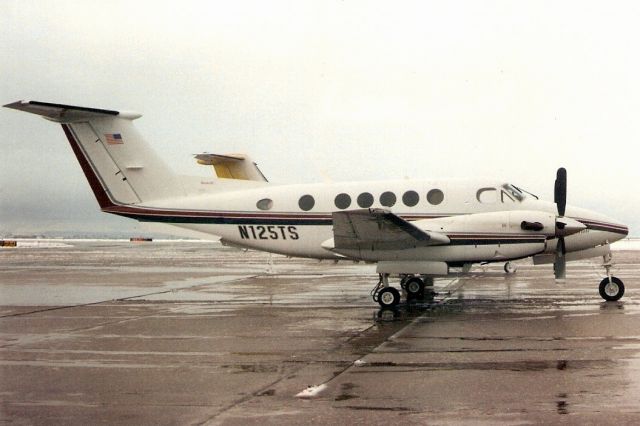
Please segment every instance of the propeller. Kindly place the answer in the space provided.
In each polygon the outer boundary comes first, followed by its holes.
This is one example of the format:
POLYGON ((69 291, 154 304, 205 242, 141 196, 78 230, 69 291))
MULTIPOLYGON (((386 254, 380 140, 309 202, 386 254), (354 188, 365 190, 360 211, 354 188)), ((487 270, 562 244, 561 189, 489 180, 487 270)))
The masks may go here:
POLYGON ((566 207, 567 189, 567 173, 565 168, 559 168, 557 171, 554 190, 554 201, 557 205, 558 215, 556 219, 556 236, 558 239, 554 264, 554 274, 556 279, 564 279, 566 275, 566 250, 564 238, 566 232, 565 228, 567 224, 567 221, 563 221, 566 207))
POLYGON ((565 258, 566 252, 564 240, 564 237, 559 237, 556 249, 556 254, 554 264, 554 274, 556 279, 565 279, 566 275, 566 260, 565 258))
POLYGON ((560 217, 564 216, 566 207, 567 187, 567 173, 565 168, 560 168, 557 170, 557 174, 555 182, 554 195, 554 201, 557 205, 558 210, 558 214, 560 217))

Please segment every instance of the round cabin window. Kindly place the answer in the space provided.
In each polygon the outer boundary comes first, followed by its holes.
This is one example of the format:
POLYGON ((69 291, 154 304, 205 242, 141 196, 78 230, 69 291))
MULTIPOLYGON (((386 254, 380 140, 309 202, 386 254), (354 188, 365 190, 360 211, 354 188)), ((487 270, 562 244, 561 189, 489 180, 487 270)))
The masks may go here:
POLYGON ((314 206, 315 202, 314 198, 310 195, 303 195, 299 200, 299 206, 301 210, 307 211, 311 210, 314 206))
POLYGON ((404 204, 409 207, 412 207, 418 204, 419 200, 419 196, 417 192, 412 190, 411 190, 404 192, 402 199, 404 204))
POLYGON ((428 202, 433 205, 437 205, 441 203, 444 199, 444 195, 442 191, 439 189, 433 189, 428 192, 427 197, 428 202))
POLYGON ((344 209, 348 208, 351 204, 351 198, 348 194, 344 193, 343 193, 336 195, 334 202, 336 207, 340 209, 344 209))
POLYGON ((382 193, 380 197, 380 204, 386 207, 391 207, 395 204, 397 199, 395 194, 393 192, 387 191, 383 193, 382 193))
POLYGON ((374 200, 373 195, 367 192, 363 192, 365 193, 362 193, 358 196, 357 201, 358 205, 363 208, 367 208, 371 206, 373 204, 374 200))

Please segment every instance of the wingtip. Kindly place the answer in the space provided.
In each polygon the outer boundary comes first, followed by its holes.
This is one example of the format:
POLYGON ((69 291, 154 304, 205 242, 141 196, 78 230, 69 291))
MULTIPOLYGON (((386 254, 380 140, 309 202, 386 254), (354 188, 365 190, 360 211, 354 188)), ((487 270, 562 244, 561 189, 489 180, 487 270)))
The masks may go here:
POLYGON ((3 105, 3 107, 8 108, 17 109, 16 107, 19 105, 27 104, 31 101, 20 100, 18 101, 13 102, 3 105))

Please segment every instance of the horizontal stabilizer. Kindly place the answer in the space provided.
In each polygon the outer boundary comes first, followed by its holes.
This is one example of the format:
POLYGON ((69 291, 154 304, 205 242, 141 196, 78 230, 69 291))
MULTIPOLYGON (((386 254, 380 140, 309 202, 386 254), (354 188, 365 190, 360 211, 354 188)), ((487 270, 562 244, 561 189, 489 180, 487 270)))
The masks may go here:
POLYGON ((18 101, 3 106, 5 107, 27 112, 42 116, 50 120, 62 123, 70 123, 79 121, 83 121, 104 116, 123 118, 132 120, 141 117, 141 114, 130 112, 123 112, 111 110, 83 107, 59 104, 36 101, 18 101))
POLYGON ((247 180, 267 182, 267 180, 258 167, 248 156, 240 154, 229 154, 225 155, 208 153, 203 153, 195 155, 198 164, 213 166, 215 173, 218 178, 230 179, 247 180))
POLYGON ((384 209, 364 209, 360 210, 333 212, 333 228, 334 234, 333 249, 338 252, 345 250, 393 250, 410 248, 421 246, 449 244, 450 240, 446 235, 439 233, 420 229, 411 223, 384 209))

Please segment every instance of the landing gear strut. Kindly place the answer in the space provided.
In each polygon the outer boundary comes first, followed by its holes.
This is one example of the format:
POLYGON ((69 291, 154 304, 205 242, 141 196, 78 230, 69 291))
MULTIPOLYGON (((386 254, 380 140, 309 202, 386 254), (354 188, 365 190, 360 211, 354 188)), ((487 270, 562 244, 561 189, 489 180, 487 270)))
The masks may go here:
POLYGON ((604 261, 603 265, 606 271, 607 277, 602 280, 599 285, 599 293, 604 300, 609 301, 618 301, 624 294, 625 288, 623 282, 619 278, 612 276, 610 270, 612 266, 611 257, 611 253, 607 256, 603 256, 604 261))

